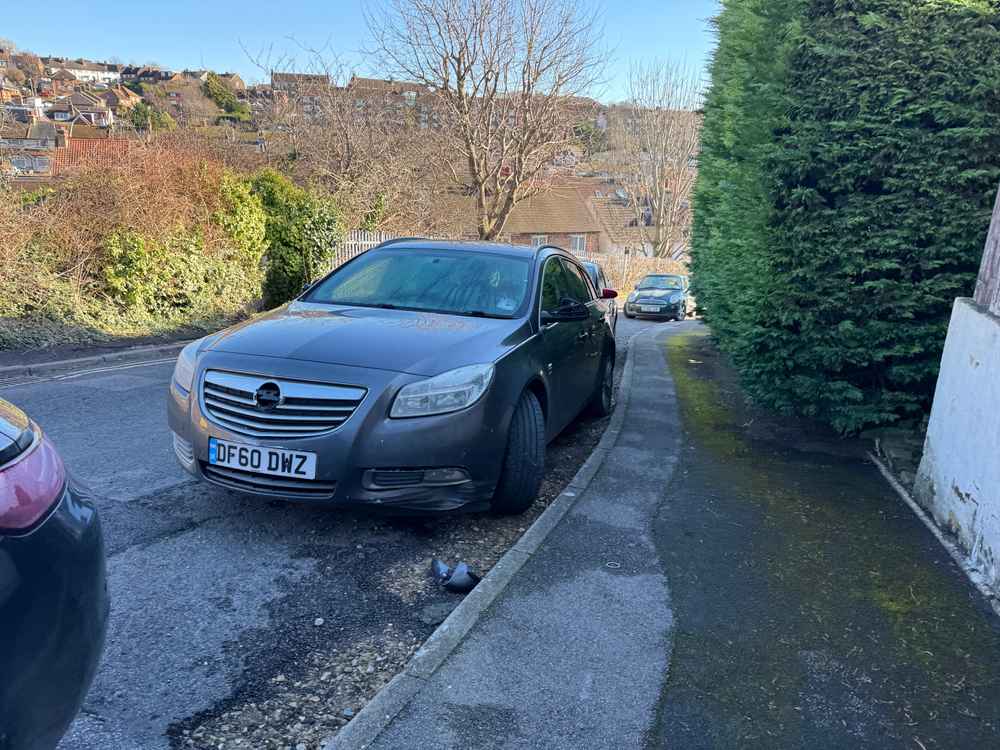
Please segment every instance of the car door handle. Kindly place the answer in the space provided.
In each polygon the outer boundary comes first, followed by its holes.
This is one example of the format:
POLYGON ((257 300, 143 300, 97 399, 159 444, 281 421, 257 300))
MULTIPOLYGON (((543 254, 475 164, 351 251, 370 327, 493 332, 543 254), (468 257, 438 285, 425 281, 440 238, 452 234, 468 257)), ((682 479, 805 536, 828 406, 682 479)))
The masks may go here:
POLYGON ((586 331, 583 331, 577 335, 577 340, 584 340, 590 337, 591 333, 589 330, 584 330, 586 331))

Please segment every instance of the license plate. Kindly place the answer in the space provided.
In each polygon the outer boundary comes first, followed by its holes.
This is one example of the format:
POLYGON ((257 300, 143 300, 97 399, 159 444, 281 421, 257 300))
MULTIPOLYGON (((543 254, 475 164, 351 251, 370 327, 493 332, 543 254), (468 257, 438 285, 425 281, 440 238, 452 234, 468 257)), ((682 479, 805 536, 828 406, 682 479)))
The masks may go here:
POLYGON ((237 443, 213 438, 209 438, 209 464, 262 474, 303 479, 314 479, 316 474, 317 454, 310 452, 296 451, 237 443))
POLYGON ((640 308, 642 312, 647 312, 654 313, 660 311, 660 306, 652 305, 641 305, 640 308))

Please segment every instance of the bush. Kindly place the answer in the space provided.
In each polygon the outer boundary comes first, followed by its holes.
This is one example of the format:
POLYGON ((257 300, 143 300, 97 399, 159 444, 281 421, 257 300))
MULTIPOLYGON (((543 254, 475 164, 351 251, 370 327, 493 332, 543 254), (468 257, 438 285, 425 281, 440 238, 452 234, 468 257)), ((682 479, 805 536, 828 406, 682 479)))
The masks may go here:
POLYGON ((259 303, 266 245, 266 217, 260 199, 252 192, 248 181, 210 161, 154 146, 135 146, 127 163, 86 167, 62 180, 55 188, 18 195, 0 193, 0 347, 22 347, 69 341, 97 340, 118 335, 142 335, 188 325, 217 326, 259 303))
POLYGON ((129 109, 127 116, 132 125, 139 131, 171 131, 176 129, 177 123, 169 113, 155 109, 144 101, 137 103, 129 109))
POLYGON ((248 122, 250 118, 250 111, 247 105, 239 101, 234 92, 214 73, 209 73, 203 87, 204 94, 215 103, 221 109, 228 114, 221 118, 237 122, 248 122))
POLYGON ((261 201, 267 215, 266 230, 268 249, 266 257, 263 290, 265 306, 272 307, 285 303, 299 294, 304 286, 326 271, 342 233, 337 211, 329 199, 296 186, 284 176, 272 170, 264 170, 253 179, 253 192, 261 201))
POLYGON ((752 395, 770 406, 824 419, 845 433, 918 415, 929 406, 953 298, 972 291, 1000 171, 1000 18, 988 1, 950 0, 731 0, 718 18, 720 45, 713 65, 697 189, 692 259, 697 297, 714 331, 743 374, 752 395))

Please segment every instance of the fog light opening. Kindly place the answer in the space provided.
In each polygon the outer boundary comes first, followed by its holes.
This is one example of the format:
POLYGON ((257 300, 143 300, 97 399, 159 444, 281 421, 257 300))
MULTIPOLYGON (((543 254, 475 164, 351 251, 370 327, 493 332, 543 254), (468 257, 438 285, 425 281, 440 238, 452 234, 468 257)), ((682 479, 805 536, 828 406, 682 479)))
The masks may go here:
POLYGON ((442 485, 458 484, 469 480, 469 475, 464 469, 458 468, 425 469, 424 476, 424 484, 442 485))
POLYGON ((371 490, 382 490, 424 486, 447 486, 460 484, 470 481, 469 473, 464 469, 457 467, 410 469, 370 469, 365 471, 361 482, 365 488, 371 490))

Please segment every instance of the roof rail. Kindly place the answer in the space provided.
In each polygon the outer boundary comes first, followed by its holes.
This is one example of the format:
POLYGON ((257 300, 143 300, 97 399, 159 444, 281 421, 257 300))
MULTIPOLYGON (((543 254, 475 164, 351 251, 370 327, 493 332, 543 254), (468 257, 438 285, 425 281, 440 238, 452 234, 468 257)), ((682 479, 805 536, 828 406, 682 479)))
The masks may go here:
POLYGON ((384 247, 403 242, 414 241, 420 241, 428 239, 424 237, 413 236, 411 237, 398 237, 384 241, 375 246, 379 248, 384 247))

